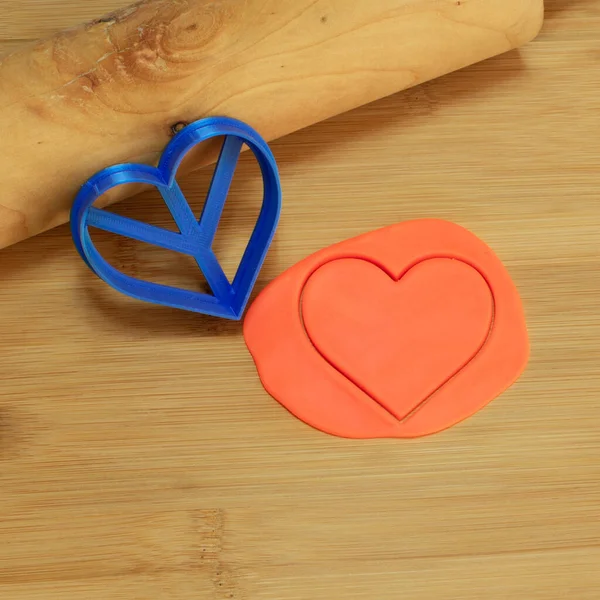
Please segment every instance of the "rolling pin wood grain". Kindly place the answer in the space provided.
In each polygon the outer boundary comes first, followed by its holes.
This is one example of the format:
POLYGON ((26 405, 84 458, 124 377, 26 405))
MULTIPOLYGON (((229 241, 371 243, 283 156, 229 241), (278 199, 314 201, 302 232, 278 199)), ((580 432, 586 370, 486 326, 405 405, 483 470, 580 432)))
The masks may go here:
MULTIPOLYGON (((536 36, 543 18, 543 0, 299 0, 147 0, 51 37, 10 54, 0 62, 0 162, 2 166, 0 209, 0 248, 65 222, 75 193, 91 174, 109 165, 129 161, 155 163, 176 125, 211 115, 226 115, 246 121, 270 140, 409 87, 524 44, 536 36)), ((190 155, 182 171, 208 163, 214 156, 214 144, 190 155)), ((103 201, 108 204, 137 190, 130 188, 117 190, 103 201)))

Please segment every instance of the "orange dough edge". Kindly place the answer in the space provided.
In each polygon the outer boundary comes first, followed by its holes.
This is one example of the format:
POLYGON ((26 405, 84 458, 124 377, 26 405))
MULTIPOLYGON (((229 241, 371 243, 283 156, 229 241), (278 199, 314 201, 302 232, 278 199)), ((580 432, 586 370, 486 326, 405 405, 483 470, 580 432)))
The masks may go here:
POLYGON ((529 344, 523 308, 517 290, 502 263, 482 241, 459 225, 437 220, 403 222, 340 243, 313 254, 279 276, 267 286, 250 307, 244 323, 244 336, 266 391, 294 415, 314 428, 329 434, 353 439, 421 437, 444 430, 475 414, 512 385, 524 371, 529 357, 529 344), (356 280, 357 298, 353 298, 352 272, 359 260, 374 271, 358 268, 355 276, 365 279, 365 288, 356 280), (425 264, 432 272, 413 289, 406 286, 425 264), (404 379, 395 366, 404 355, 407 368, 404 379), (487 326, 486 292, 493 305, 487 326), (439 380, 427 381, 429 367, 439 380), (361 341, 369 352, 360 359, 361 341), (425 354, 428 339, 433 349, 425 354), (343 264, 347 272, 335 273, 343 264), (452 307, 447 311, 440 298, 452 307), (321 291, 313 285, 320 280, 321 291), (395 389, 404 393, 396 398, 395 389))

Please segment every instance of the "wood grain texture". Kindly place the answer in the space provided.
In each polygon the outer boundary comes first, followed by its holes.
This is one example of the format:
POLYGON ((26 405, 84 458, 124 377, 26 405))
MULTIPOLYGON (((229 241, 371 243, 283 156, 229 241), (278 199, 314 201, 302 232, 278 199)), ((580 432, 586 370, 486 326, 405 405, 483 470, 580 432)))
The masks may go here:
MULTIPOLYGON (((537 34, 543 19, 543 0, 362 0, 349 7, 344 0, 144 0, 37 42, 0 59, 0 160, 4 169, 0 180, 3 192, 0 202, 0 248, 66 222, 76 192, 91 175, 108 166, 125 161, 156 164, 176 125, 215 115, 238 118, 256 128, 268 141, 391 94, 525 44, 537 34)), ((214 145, 209 143, 191 151, 178 171, 181 175, 214 160, 214 145)), ((140 190, 138 186, 121 186, 106 193, 101 201, 106 205, 140 190)), ((80 16, 82 3, 70 1, 64 9, 80 16)), ((21 14, 16 5, 12 5, 12 15, 21 14)), ((32 18, 26 11, 22 21, 32 18)))
MULTIPOLYGON (((273 144, 286 192, 281 226, 258 287, 312 251, 356 234, 405 219, 434 216, 459 222, 487 241, 504 261, 522 293, 532 338, 531 366, 517 385, 474 418, 440 435, 417 441, 352 442, 321 435, 295 420, 263 391, 237 325, 140 304, 117 295, 92 276, 76 255, 65 226, 2 251, 0 258, 0 591, 1 600, 339 600, 597 600, 600 583, 600 461, 600 306, 599 231, 600 12, 597 0, 548 0, 545 27, 531 45, 296 133, 273 144)), ((22 39, 59 25, 73 17, 63 6, 78 7, 77 20, 100 13, 109 2, 3 2, 2 35, 22 39)), ((219 240, 219 254, 231 268, 249 230, 260 187, 251 158, 243 157, 219 240)), ((117 265, 137 263, 138 274, 193 284, 193 272, 177 260, 107 236, 97 241, 117 265)), ((167 225, 166 214, 152 193, 120 204, 119 211, 167 225)), ((211 174, 203 171, 183 181, 198 207, 211 174)))

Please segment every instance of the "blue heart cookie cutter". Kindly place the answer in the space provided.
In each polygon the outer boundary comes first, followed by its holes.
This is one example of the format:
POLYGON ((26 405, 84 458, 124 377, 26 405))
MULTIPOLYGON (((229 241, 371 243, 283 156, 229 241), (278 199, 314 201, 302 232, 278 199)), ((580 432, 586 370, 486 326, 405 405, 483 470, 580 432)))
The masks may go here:
POLYGON ((71 212, 71 232, 77 250, 90 269, 105 282, 120 292, 140 300, 234 320, 241 319, 278 225, 281 208, 281 186, 276 161, 266 141, 250 126, 233 118, 211 117, 192 123, 180 131, 167 146, 157 167, 131 163, 112 166, 94 175, 83 185, 74 202, 71 212), (103 258, 91 241, 89 226, 194 257, 211 290, 212 295, 144 281, 121 273, 103 258), (262 207, 256 224, 232 283, 227 278, 213 251, 212 246, 243 143, 254 153, 262 172, 264 191, 262 207), (94 207, 94 201, 111 189, 130 182, 155 186, 161 194, 179 229, 179 233, 157 227, 94 207), (197 220, 175 179, 177 171, 185 155, 198 144, 219 136, 225 137, 201 217, 197 220))

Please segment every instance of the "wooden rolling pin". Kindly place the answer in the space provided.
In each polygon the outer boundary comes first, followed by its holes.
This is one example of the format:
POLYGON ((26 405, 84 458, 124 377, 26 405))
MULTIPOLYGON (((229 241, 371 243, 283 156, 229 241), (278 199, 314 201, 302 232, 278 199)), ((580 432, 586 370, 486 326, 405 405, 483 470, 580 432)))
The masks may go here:
MULTIPOLYGON (((74 195, 87 178, 104 167, 126 161, 155 163, 177 124, 190 122, 208 115, 231 116, 248 122, 270 140, 369 102, 529 42, 538 33, 543 19, 543 0, 147 0, 32 45, 0 59, 0 248, 67 221, 74 195)), ((185 162, 185 172, 214 160, 214 147, 200 148, 185 162)), ((108 204, 137 191, 121 188, 104 202, 108 204)))

